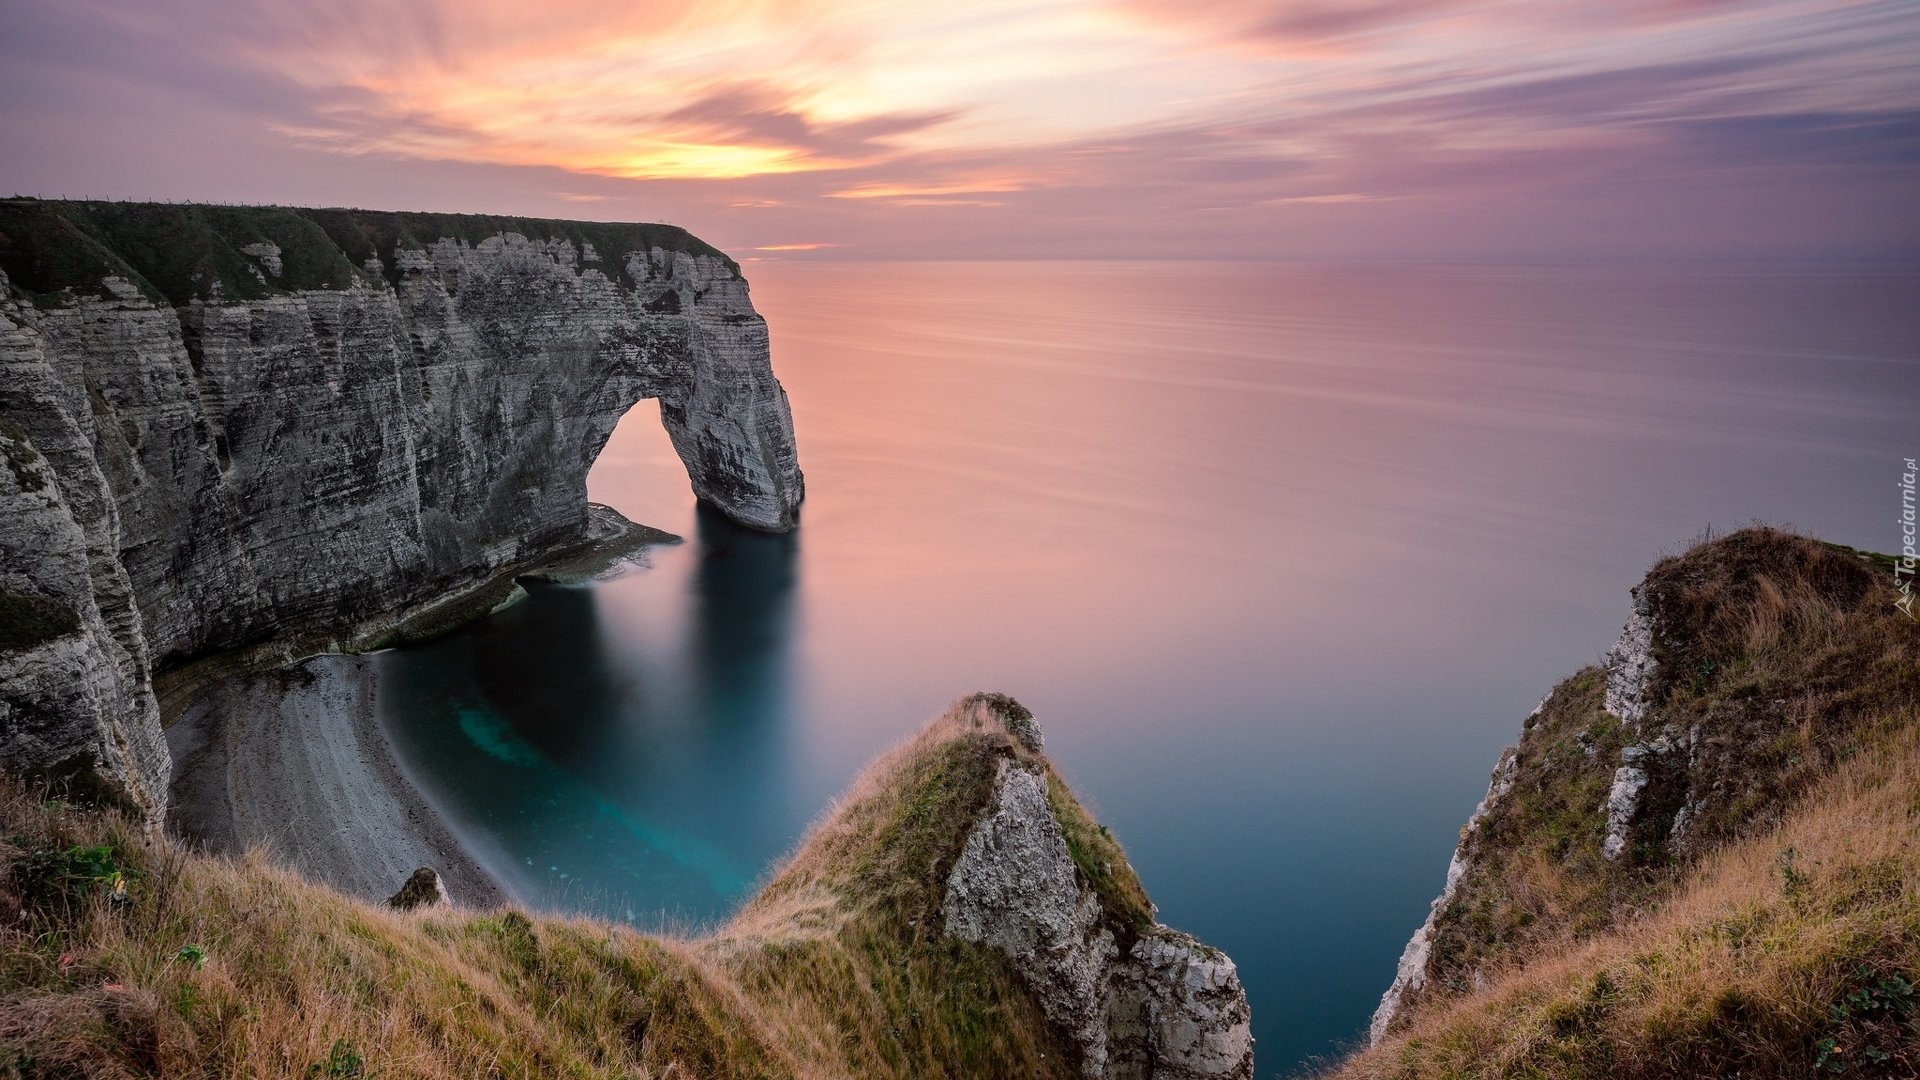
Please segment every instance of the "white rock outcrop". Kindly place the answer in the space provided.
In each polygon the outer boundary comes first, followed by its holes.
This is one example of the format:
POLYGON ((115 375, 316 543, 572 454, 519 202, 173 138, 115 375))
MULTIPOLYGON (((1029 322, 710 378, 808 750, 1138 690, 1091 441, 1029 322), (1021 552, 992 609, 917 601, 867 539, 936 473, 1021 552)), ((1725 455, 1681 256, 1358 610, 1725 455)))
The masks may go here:
POLYGON ((1142 934, 1123 959, 1109 971, 1108 1027, 1108 1077, 1177 1080, 1251 1076, 1252 1046, 1249 1008, 1233 962, 1224 954, 1181 932, 1158 924, 1142 934))
POLYGON ((242 246, 239 251, 255 260, 264 271, 263 276, 277 278, 283 273, 282 251, 279 246, 270 242, 258 242, 242 246))
POLYGON ((1641 797, 1650 779, 1646 770, 1638 765, 1636 756, 1633 763, 1623 765, 1616 769, 1605 805, 1606 831, 1602 846, 1602 856, 1610 861, 1616 859, 1625 852, 1630 841, 1630 829, 1638 813, 1641 797))
POLYGON ((1606 680, 1603 708, 1634 728, 1644 723, 1650 704, 1650 689, 1657 667, 1653 651, 1655 625, 1650 602, 1643 586, 1632 590, 1632 606, 1630 616, 1621 633, 1605 657, 1606 680))
POLYGON ((1081 886, 1062 831, 1048 806, 1046 778, 1011 759, 999 763, 994 798, 985 816, 974 826, 949 877, 941 912, 947 932, 964 940, 987 944, 1012 958, 1051 1024, 1063 1030, 1087 1054, 1087 1075, 1106 1076, 1105 1004, 1107 968, 1117 953, 1114 936, 1105 926, 1098 897, 1081 886))
POLYGON ((1050 1023, 1076 1048, 1085 1075, 1116 1080, 1246 1078, 1253 1076, 1250 1012, 1232 960, 1185 934, 1157 925, 1137 934, 1124 954, 1095 894, 1073 862, 1062 831, 1048 803, 1048 779, 1030 765, 1009 758, 999 763, 993 798, 985 815, 974 825, 948 878, 941 914, 948 934, 992 947, 1008 956, 1050 1023))
MULTIPOLYGON (((137 813, 157 817, 168 778, 167 756, 125 571, 113 557, 117 535, 112 502, 77 429, 63 428, 45 443, 74 469, 70 498, 56 478, 56 467, 13 425, 0 421, 0 603, 8 629, 0 637, 0 762, 30 762, 36 771, 71 778, 96 777, 129 799, 137 813)), ((21 337, 0 327, 0 383, 9 378, 21 353, 21 337)))

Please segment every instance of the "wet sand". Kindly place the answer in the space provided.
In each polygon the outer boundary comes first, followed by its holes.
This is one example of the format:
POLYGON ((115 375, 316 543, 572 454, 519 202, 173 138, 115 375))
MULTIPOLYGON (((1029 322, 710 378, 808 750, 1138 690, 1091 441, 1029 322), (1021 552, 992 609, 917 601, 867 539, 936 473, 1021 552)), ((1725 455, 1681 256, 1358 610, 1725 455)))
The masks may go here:
POLYGON ((166 731, 174 762, 169 824, 177 834, 206 852, 233 855, 258 847, 306 877, 362 899, 381 902, 392 895, 416 867, 430 866, 439 872, 455 904, 488 909, 511 899, 460 842, 404 775, 379 724, 375 706, 376 662, 365 655, 320 655, 276 670, 227 678, 206 688, 166 731))

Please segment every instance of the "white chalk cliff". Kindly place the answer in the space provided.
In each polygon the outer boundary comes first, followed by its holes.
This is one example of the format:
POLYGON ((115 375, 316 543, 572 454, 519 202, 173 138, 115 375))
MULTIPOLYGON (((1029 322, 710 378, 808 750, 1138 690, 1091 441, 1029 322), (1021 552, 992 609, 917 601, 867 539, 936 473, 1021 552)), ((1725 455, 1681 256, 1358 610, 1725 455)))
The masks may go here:
POLYGON ((1074 863, 1060 825, 1049 806, 1046 776, 1017 760, 1000 761, 991 805, 969 833, 962 853, 949 875, 941 911, 947 934, 986 945, 1006 955, 1050 1022, 1077 1051, 1084 1075, 1112 1080, 1250 1080, 1253 1068, 1250 1011, 1233 960, 1186 934, 1156 923, 1133 932, 1112 925, 1074 863))
POLYGON ((733 261, 677 228, 358 212, 0 200, 0 573, 0 768, 94 778, 155 818, 163 811, 169 766, 153 689, 154 672, 290 633, 351 639, 377 620, 578 543, 588 534, 585 476, 625 410, 653 397, 697 495, 749 527, 789 529, 803 494, 787 400, 770 367, 767 330, 733 261))

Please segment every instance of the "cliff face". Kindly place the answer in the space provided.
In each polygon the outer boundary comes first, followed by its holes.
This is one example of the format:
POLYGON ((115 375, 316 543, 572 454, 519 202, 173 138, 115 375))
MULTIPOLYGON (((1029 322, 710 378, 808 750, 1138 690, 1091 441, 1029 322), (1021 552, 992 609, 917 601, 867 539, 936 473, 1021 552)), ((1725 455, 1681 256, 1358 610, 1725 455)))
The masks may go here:
MULTIPOLYGON (((834 986, 871 986, 890 997, 889 1014, 914 1016, 915 1023, 873 1031, 911 1076, 1089 1077, 1110 1080, 1250 1080, 1254 1072, 1249 1006, 1234 963, 1226 954, 1157 921, 1156 910, 1114 836, 1092 819, 1042 751, 1042 736, 1032 714, 1006 694, 971 694, 911 740, 871 765, 768 883, 721 934, 737 974, 751 985, 812 984, 831 971, 834 986), (885 960, 885 976, 847 972, 836 952, 885 960)), ((849 1067, 851 1075, 891 1075, 896 1069, 849 1067)))
POLYGON ((1008 757, 997 764, 991 804, 970 833, 949 877, 941 911, 946 931, 961 940, 987 945, 1006 956, 1049 1020, 1075 1050, 1085 1076, 1125 1080, 1250 1080, 1253 1074, 1250 1010, 1233 961, 1190 936, 1150 920, 1113 920, 1087 875, 1077 867, 1063 829, 1050 803, 1048 778, 1039 766, 1008 757))
MULTIPOLYGON (((1441 893, 1410 943, 1372 1024, 1373 1054, 1351 1075, 1392 1075, 1410 1045, 1436 1046, 1476 1025, 1509 1028, 1509 1046, 1477 1045, 1477 1051, 1516 1062, 1535 1052, 1565 1075, 1642 1075, 1626 1058, 1647 1058, 1649 1075, 1714 1074, 1736 1060, 1715 1055, 1765 1052, 1789 1061, 1819 1039, 1833 987, 1891 963, 1850 919, 1882 919, 1885 896, 1866 888, 1816 919, 1810 913, 1822 879, 1908 874, 1906 866, 1865 866, 1869 852, 1801 851, 1780 835, 1824 830, 1821 804, 1855 798, 1877 761, 1907 756, 1920 723, 1920 629, 1896 609, 1892 562, 1768 528, 1729 535, 1659 563, 1633 592, 1629 620, 1604 662, 1563 680, 1526 719, 1518 744, 1503 755, 1486 796, 1463 830, 1441 893), (1786 979, 1795 999, 1774 1014, 1766 1001, 1742 999, 1741 979, 1760 987, 1786 979), (1727 866, 1756 862, 1774 889, 1729 886, 1727 866), (1638 972, 1586 972, 1613 952, 1633 953, 1638 972), (1666 923, 1693 956, 1662 956, 1672 941, 1649 942, 1666 923), (1581 977, 1591 979, 1560 1004, 1543 987, 1581 977), (1726 931, 1744 920, 1772 928, 1757 937, 1726 931), (1796 953, 1799 934, 1822 951, 1813 960, 1796 953), (1665 1028, 1641 1031, 1639 1010, 1665 1028), (1516 1001, 1546 1017, 1514 1014, 1516 1001), (1704 991, 1676 974, 1701 975, 1704 991)), ((1740 1075, 1775 1075, 1754 1064, 1740 1075)))
POLYGON ((588 526, 585 475, 622 414, 637 400, 653 396, 697 494, 745 525, 789 529, 803 492, 786 398, 769 365, 767 332, 735 264, 681 230, 665 227, 336 211, 61 203, 0 201, 0 407, 11 474, 0 493, 24 508, 0 523, 0 587, 17 607, 71 612, 0 652, 0 766, 101 774, 148 814, 162 807, 167 767, 151 686, 153 672, 232 647, 292 633, 352 637, 376 619, 583 540, 588 526))

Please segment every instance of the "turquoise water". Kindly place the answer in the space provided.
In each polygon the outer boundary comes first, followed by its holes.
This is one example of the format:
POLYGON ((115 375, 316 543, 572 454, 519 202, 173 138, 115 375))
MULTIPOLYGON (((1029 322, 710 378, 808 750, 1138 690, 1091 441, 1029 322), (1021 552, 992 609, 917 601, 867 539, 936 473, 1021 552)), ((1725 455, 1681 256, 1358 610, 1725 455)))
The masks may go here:
POLYGON ((531 904, 688 928, 723 918, 867 760, 967 690, 1004 688, 1036 709, 1055 760, 1126 845, 1164 917, 1234 955, 1251 994, 1261 1075, 1282 1073, 1357 1036, 1441 880, 1458 829, 1527 711, 1556 680, 1599 657, 1625 618, 1628 589, 1655 558, 1702 531, 1763 519, 1883 551, 1894 543, 1899 458, 1919 453, 1916 275, 1897 269, 1300 268, 1278 264, 754 264, 747 266, 792 401, 810 496, 797 534, 764 537, 697 511, 648 402, 626 418, 591 476, 593 497, 689 539, 653 552, 650 567, 592 587, 534 586, 530 600, 434 645, 381 654, 381 708, 407 767, 508 884, 531 904))

